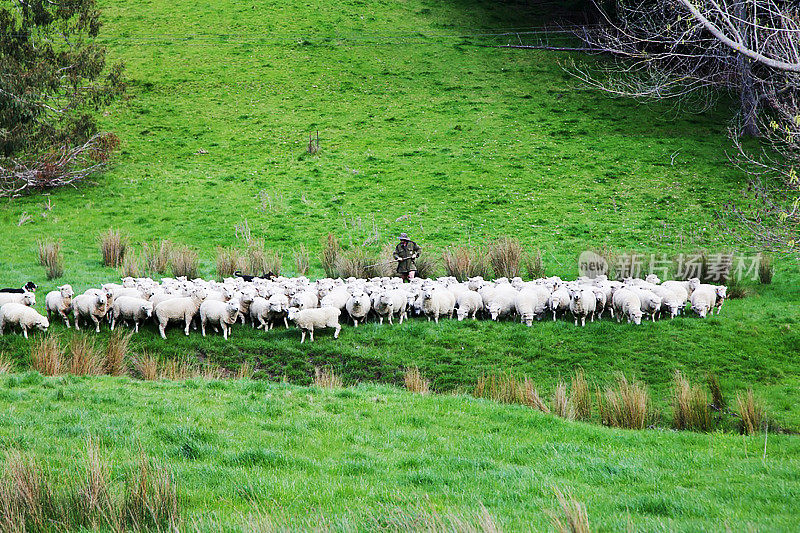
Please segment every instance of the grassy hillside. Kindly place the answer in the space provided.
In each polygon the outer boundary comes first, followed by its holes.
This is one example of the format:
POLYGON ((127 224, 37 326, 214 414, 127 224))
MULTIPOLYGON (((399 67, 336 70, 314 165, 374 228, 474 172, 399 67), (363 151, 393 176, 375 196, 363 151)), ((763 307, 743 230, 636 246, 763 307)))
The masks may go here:
POLYGON ((796 524, 800 441, 792 437, 770 435, 764 457, 764 438, 651 431, 641 432, 618 431, 562 420, 521 407, 504 406, 460 396, 419 396, 379 385, 333 390, 254 382, 140 382, 117 378, 45 378, 31 373, 0 379, 0 445, 30 451, 66 483, 75 462, 80 463, 87 436, 93 436, 111 467, 111 479, 119 479, 141 451, 164 462, 175 474, 186 520, 202 531, 220 531, 220 521, 232 529, 243 514, 259 511, 292 528, 327 525, 334 530, 371 531, 392 516, 425 513, 477 517, 483 504, 498 526, 507 531, 547 530, 551 525, 547 512, 557 507, 552 487, 568 489, 587 506, 591 525, 601 531, 624 530, 630 522, 636 530, 697 531, 719 529, 791 530, 796 524))

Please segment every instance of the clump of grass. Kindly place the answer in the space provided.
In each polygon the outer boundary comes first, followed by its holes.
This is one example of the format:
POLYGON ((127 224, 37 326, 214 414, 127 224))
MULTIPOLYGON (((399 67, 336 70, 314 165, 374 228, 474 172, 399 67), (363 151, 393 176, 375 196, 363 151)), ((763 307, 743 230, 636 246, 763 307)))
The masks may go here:
POLYGON ((545 267, 540 249, 536 248, 533 252, 524 254, 523 259, 525 270, 528 278, 532 280, 546 277, 545 267))
POLYGON ((170 265, 170 261, 173 246, 171 242, 167 240, 161 240, 148 243, 143 243, 142 248, 142 253, 145 265, 148 272, 161 275, 165 275, 170 265))
POLYGON ((428 394, 429 392, 430 382, 423 376, 418 367, 414 366, 405 370, 404 376, 404 384, 406 389, 413 393, 422 394, 428 394))
POLYGON ((132 277, 137 278, 143 276, 145 272, 142 260, 139 254, 137 254, 132 248, 125 254, 120 267, 119 272, 122 277, 132 277))
POLYGON ((727 403, 724 398, 718 378, 715 374, 709 374, 707 377, 707 382, 712 398, 712 406, 719 410, 725 409, 727 407, 727 403))
POLYGON ((188 279, 193 279, 198 277, 198 254, 187 246, 182 245, 174 247, 170 256, 170 263, 173 276, 178 277, 184 276, 188 279))
POLYGON ((570 391, 570 401, 573 407, 575 419, 582 420, 589 420, 591 417, 592 401, 588 383, 585 377, 583 369, 578 368, 575 373, 572 379, 570 391))
POLYGON ((53 491, 42 469, 32 457, 23 454, 17 450, 10 450, 6 452, 3 473, 0 479, 0 527, 4 532, 47 531, 52 521, 53 517, 58 516, 58 505, 53 491))
POLYGON ((127 236, 118 230, 112 228, 101 234, 101 250, 104 266, 116 268, 120 267, 129 244, 129 240, 127 236))
POLYGON ((765 410, 763 404, 755 398, 752 388, 748 390, 745 394, 738 393, 736 399, 740 417, 740 423, 739 428, 741 433, 748 435, 754 435, 764 425, 765 417, 765 410))
POLYGON ((673 428, 680 430, 689 430, 705 432, 712 430, 713 421, 706 391, 701 386, 692 384, 680 371, 676 370, 673 380, 672 400, 673 414, 673 428))
POLYGON ((293 255, 293 259, 295 268, 295 273, 300 276, 305 276, 308 274, 310 263, 310 255, 308 251, 305 246, 301 244, 297 249, 293 255))
POLYGON ((68 361, 67 369, 68 373, 75 375, 101 375, 104 369, 103 358, 92 340, 87 335, 74 335, 69 342, 69 349, 70 357, 68 361))
POLYGON ((236 271, 241 271, 247 269, 247 259, 237 248, 233 247, 226 248, 218 247, 216 258, 216 269, 218 277, 221 279, 232 277, 236 271))
POLYGON ((520 266, 523 253, 522 247, 516 239, 507 237, 501 237, 489 245, 489 258, 495 277, 504 277, 511 278, 520 276, 521 271, 520 266))
POLYGON ((6 374, 12 372, 14 368, 14 364, 11 359, 6 356, 5 353, 0 353, 0 374, 6 374))
POLYGON ((362 278, 367 278, 372 277, 375 272, 375 265, 378 261, 375 256, 363 247, 357 246, 349 250, 342 251, 337 254, 335 268, 338 275, 343 278, 351 277, 362 278))
POLYGON ((141 453, 137 467, 127 482, 122 506, 125 522, 133 526, 138 531, 177 531, 180 520, 180 504, 177 488, 173 474, 164 467, 150 459, 141 453))
POLYGON ((133 333, 119 328, 112 332, 107 345, 105 363, 105 372, 110 375, 115 376, 120 376, 126 374, 129 348, 133 333))
POLYGON ((569 491, 563 492, 555 486, 554 491, 559 505, 560 511, 550 511, 551 521, 556 532, 563 533, 589 533, 591 530, 589 525, 587 509, 584 505, 576 500, 569 491))
POLYGON ((480 247, 475 247, 468 245, 463 245, 459 246, 450 246, 444 249, 442 256, 445 275, 454 277, 460 281, 464 281, 472 277, 480 276, 484 278, 489 278, 489 269, 485 251, 480 247))
POLYGON ((423 251, 415 261, 417 272, 416 276, 419 278, 431 278, 436 276, 438 269, 438 262, 435 255, 423 251))
POLYGON ((644 429, 655 417, 652 407, 647 386, 636 381, 629 382, 623 374, 617 378, 616 387, 608 387, 604 395, 597 389, 597 402, 601 420, 604 425, 629 429, 644 429))
POLYGON ((252 275, 260 276, 265 275, 271 272, 276 275, 280 274, 282 266, 282 258, 279 252, 267 250, 264 243, 263 239, 251 239, 248 245, 247 255, 249 271, 252 275))
POLYGON ((774 274, 774 268, 772 258, 769 254, 759 254, 759 263, 758 270, 759 282, 762 284, 771 284, 774 274))
POLYGON ((730 276, 727 281, 727 293, 726 297, 729 299, 739 299, 746 298, 749 294, 748 289, 741 283, 740 279, 734 276, 730 276))
POLYGON ((143 353, 134 359, 134 365, 135 376, 141 379, 150 381, 159 379, 159 361, 151 354, 147 353, 143 353))
POLYGON ((64 265, 63 258, 61 254, 61 241, 56 241, 52 239, 42 239, 37 241, 38 259, 40 265, 46 267, 46 276, 48 280, 59 278, 63 276, 64 272, 64 265))
POLYGON ((493 400, 501 403, 526 405, 546 413, 551 412, 540 397, 535 385, 527 378, 520 380, 509 374, 490 374, 479 377, 473 394, 475 397, 493 400))
POLYGON ((567 393, 567 385, 561 380, 554 388, 551 401, 552 411, 555 415, 568 420, 574 419, 574 408, 567 393))
POLYGON ((60 375, 64 369, 64 351, 57 337, 52 334, 48 334, 39 338, 32 344, 31 351, 31 366, 40 373, 46 376, 51 376, 60 375))
POLYGON ((393 255, 396 247, 391 243, 387 243, 382 246, 376 265, 370 269, 376 276, 387 277, 393 276, 396 272, 397 263, 393 259, 393 255))
POLYGON ((341 388, 343 385, 343 381, 341 377, 334 372, 331 368, 327 367, 322 368, 320 367, 315 367, 315 372, 313 382, 314 386, 322 388, 341 388))
POLYGON ((320 257, 321 263, 326 276, 327 277, 332 278, 341 277, 336 267, 337 260, 342 249, 338 239, 334 234, 329 233, 325 239, 320 257))
POLYGON ((82 477, 76 485, 68 508, 77 523, 93 530, 99 530, 105 526, 114 531, 123 531, 122 518, 113 498, 109 479, 108 466, 105 461, 101 458, 99 449, 94 440, 90 438, 87 442, 87 447, 85 455, 85 468, 82 477))
POLYGON ((236 379, 247 379, 252 378, 253 374, 253 369, 252 365, 248 362, 244 361, 237 370, 236 375, 236 379))

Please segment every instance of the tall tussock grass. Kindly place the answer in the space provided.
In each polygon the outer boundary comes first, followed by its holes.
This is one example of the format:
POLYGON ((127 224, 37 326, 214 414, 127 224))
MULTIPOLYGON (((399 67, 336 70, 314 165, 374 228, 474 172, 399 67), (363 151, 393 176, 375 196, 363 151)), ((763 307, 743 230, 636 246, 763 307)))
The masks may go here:
POLYGON ((524 254, 523 261, 526 273, 529 279, 537 279, 546 277, 545 267, 541 252, 538 248, 532 252, 524 254))
POLYGON ((109 228, 106 232, 102 233, 100 239, 101 251, 103 259, 103 265, 109 267, 117 268, 121 266, 124 257, 129 244, 129 238, 119 230, 109 228))
POLYGON ((236 271, 242 271, 247 269, 248 264, 247 257, 242 254, 239 249, 232 247, 224 248, 218 246, 216 258, 216 269, 218 277, 221 279, 232 277, 236 271))
POLYGON ((423 250, 415 262, 417 268, 416 277, 425 279, 434 277, 438 274, 439 268, 439 263, 436 256, 423 250))
POLYGON ((589 420, 591 417, 592 403, 590 390, 583 369, 578 368, 573 376, 570 389, 570 399, 574 412, 575 419, 580 420, 589 420))
POLYGON ((489 266, 486 253, 483 247, 467 245, 461 245, 459 246, 450 246, 445 248, 442 255, 444 270, 446 275, 454 277, 459 281, 465 281, 472 277, 480 276, 484 278, 489 278, 489 266))
POLYGON ((693 384, 677 369, 673 379, 672 399, 673 417, 673 428, 681 430, 690 430, 704 432, 710 431, 713 427, 713 420, 707 392, 699 385, 693 384))
POLYGON ((69 346, 69 352, 70 356, 67 365, 67 373, 74 375, 100 375, 104 373, 104 361, 102 355, 95 345, 94 341, 85 335, 75 335, 70 339, 69 346))
POLYGON ((49 334, 37 338, 33 343, 31 347, 31 366, 37 371, 46 376, 53 376, 60 375, 63 371, 65 355, 63 349, 56 335, 49 334))
POLYGON ((15 366, 12 360, 4 353, 0 353, 0 374, 5 374, 10 373, 14 370, 15 366))
POLYGON ((167 240, 158 240, 160 241, 146 242, 142 244, 142 253, 145 267, 149 273, 162 275, 166 274, 170 264, 170 259, 172 254, 173 246, 171 242, 167 240))
POLYGON ((338 375, 329 367, 315 367, 313 383, 314 386, 322 388, 341 388, 343 385, 342 377, 338 375))
POLYGON ((712 406, 718 410, 723 410, 728 406, 722 392, 718 377, 714 374, 708 374, 707 378, 707 382, 712 398, 712 406))
POLYGON ((758 277, 761 284, 771 284, 774 273, 774 267, 771 255, 761 253, 759 256, 758 277))
POLYGON ((747 435, 752 435, 759 431, 766 421, 765 410, 763 404, 755 398, 752 388, 745 393, 738 393, 736 399, 740 417, 740 421, 739 428, 741 433, 747 435))
POLYGON ((489 245, 489 258, 495 277, 504 277, 511 278, 521 276, 521 271, 520 267, 523 254, 523 250, 521 244, 516 239, 507 237, 500 237, 489 245))
POLYGON ((427 379, 426 380, 417 366, 406 369, 404 376, 404 384, 406 389, 413 393, 422 394, 428 394, 430 391, 430 383, 427 379))
POLYGON ((518 379, 509 374, 490 374, 479 377, 473 394, 475 397, 493 400, 501 403, 526 405, 546 413, 551 412, 540 396, 534 384, 528 378, 518 379))
POLYGON ((325 275, 330 278, 340 277, 336 265, 338 257, 342 250, 340 243, 336 236, 329 232, 323 243, 320 259, 325 275))
POLYGON ((71 531, 84 530, 121 532, 126 531, 176 531, 180 524, 180 504, 177 488, 172 473, 141 454, 137 466, 126 474, 124 484, 115 484, 110 475, 110 469, 94 440, 88 439, 83 465, 76 464, 73 470, 79 474, 70 478, 58 478, 42 468, 33 457, 14 450, 7 450, 0 485, 0 533, 34 531, 71 531))
POLYGON ((106 350, 105 367, 105 372, 110 375, 115 376, 125 375, 127 371, 129 355, 130 343, 133 333, 119 328, 111 333, 106 350))
POLYGON ((59 278, 63 276, 64 272, 64 265, 63 258, 61 254, 61 241, 56 241, 52 239, 42 239, 37 241, 38 263, 46 268, 46 276, 48 280, 59 278))
POLYGON ((301 244, 293 254, 293 259, 296 275, 301 276, 305 276, 308 274, 310 266, 310 255, 306 247, 301 244))
POLYGON ((248 244, 247 253, 247 258, 248 270, 251 275, 258 276, 262 276, 271 272, 276 275, 280 274, 282 267, 282 257, 280 253, 276 251, 268 250, 266 247, 263 239, 251 239, 248 244))
POLYGON ((549 511, 554 530, 560 533, 589 533, 591 530, 589 524, 586 506, 575 499, 569 491, 561 491, 557 486, 554 490, 559 507, 558 510, 549 511))
POLYGON ((561 380, 554 388, 551 400, 552 413, 562 418, 569 420, 574 419, 575 415, 574 407, 567 392, 567 385, 561 380))
POLYGON ((133 277, 135 278, 145 276, 145 270, 143 261, 140 255, 131 248, 125 255, 119 268, 119 272, 122 277, 133 277))
POLYGON ((637 381, 629 382, 623 374, 616 378, 616 386, 608 387, 603 394, 598 387, 596 392, 597 402, 601 420, 604 425, 629 429, 643 429, 656 419, 652 407, 647 386, 637 381))
POLYGON ((198 256, 197 252, 184 245, 174 247, 170 256, 170 264, 173 276, 178 277, 184 276, 189 279, 197 278, 198 274, 198 256))
POLYGON ((335 263, 335 269, 338 275, 343 278, 351 277, 364 278, 368 278, 376 275, 375 266, 379 261, 376 256, 360 245, 345 251, 340 251, 337 255, 335 263))

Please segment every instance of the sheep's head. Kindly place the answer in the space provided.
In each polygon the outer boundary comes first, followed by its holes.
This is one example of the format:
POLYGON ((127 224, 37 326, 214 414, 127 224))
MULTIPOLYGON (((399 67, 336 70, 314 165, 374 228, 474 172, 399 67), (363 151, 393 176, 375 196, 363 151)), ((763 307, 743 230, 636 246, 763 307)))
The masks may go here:
POLYGON ((27 292, 23 294, 21 303, 24 305, 32 307, 35 306, 36 302, 35 294, 31 292, 27 292))
POLYGON ((152 304, 142 304, 141 309, 142 314, 147 318, 151 318, 153 309, 152 304))
POLYGON ((692 310, 696 313, 702 318, 705 318, 708 312, 708 306, 703 303, 699 303, 692 306, 692 310))
POLYGON ((59 286, 58 289, 60 293, 61 297, 66 299, 74 296, 74 291, 71 286, 72 285, 66 284, 65 285, 59 286))
POLYGON ((296 307, 290 307, 288 310, 288 315, 287 315, 289 320, 295 321, 298 313, 301 310, 296 307))
POLYGON ((456 310, 456 313, 458 321, 463 321, 464 318, 468 315, 468 311, 466 308, 460 307, 456 310))
POLYGON ((238 317, 239 309, 239 302, 235 301, 229 301, 226 306, 226 312, 229 318, 233 320, 238 317))
POLYGON ((38 330, 45 332, 49 327, 49 321, 46 316, 42 316, 37 319, 35 326, 38 330))
POLYGON ((135 287, 135 281, 133 277, 126 277, 122 279, 122 286, 125 288, 131 288, 135 287))
POLYGON ((716 292, 717 298, 723 300, 726 298, 727 292, 727 287, 728 286, 722 285, 716 287, 716 292))
POLYGON ((632 320, 634 324, 639 325, 641 324, 642 314, 641 310, 639 309, 633 309, 630 313, 631 320, 632 320))
POLYGON ((695 277, 688 280, 690 289, 693 291, 697 289, 700 285, 701 284, 700 279, 695 277))
POLYGON ((645 281, 648 283, 656 284, 657 285, 661 283, 661 281, 659 277, 655 274, 651 273, 646 276, 645 281))

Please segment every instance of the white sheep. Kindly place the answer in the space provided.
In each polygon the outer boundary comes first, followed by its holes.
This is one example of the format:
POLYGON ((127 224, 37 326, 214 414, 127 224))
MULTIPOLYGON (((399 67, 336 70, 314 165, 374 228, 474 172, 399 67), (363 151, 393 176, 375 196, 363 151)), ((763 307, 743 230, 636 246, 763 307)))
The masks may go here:
POLYGON ((281 292, 277 292, 268 299, 267 320, 268 329, 272 329, 276 321, 282 319, 286 328, 288 328, 288 319, 289 300, 287 296, 281 292))
POLYGON ((660 312, 662 305, 662 298, 650 290, 641 286, 627 287, 638 296, 641 304, 641 310, 644 315, 650 315, 653 322, 657 319, 656 315, 660 312))
POLYGON ((293 321, 301 331, 301 344, 305 342, 306 333, 309 333, 311 342, 314 342, 314 329, 335 328, 334 335, 334 339, 337 339, 341 330, 341 326, 339 323, 340 309, 333 307, 323 307, 300 310, 296 308, 289 308, 288 318, 293 321))
POLYGON ((685 303, 674 291, 662 285, 657 285, 652 289, 652 292, 659 296, 662 300, 661 311, 668 313, 671 319, 678 315, 685 303))
POLYGON ((256 296, 250 305, 249 312, 252 328, 268 330, 269 325, 268 321, 269 303, 268 299, 261 296, 256 296))
POLYGON ((553 314, 553 320, 556 321, 558 313, 564 313, 569 309, 570 299, 569 291, 565 288, 558 288, 551 293, 547 303, 548 304, 548 308, 553 314))
POLYGON ((39 313, 31 307, 20 303, 10 302, 0 306, 0 335, 3 335, 6 327, 13 326, 20 327, 26 340, 28 337, 28 330, 35 329, 42 331, 46 331, 49 326, 49 322, 47 318, 39 313))
POLYGON ((373 307, 382 325, 384 317, 388 317, 389 323, 391 326, 394 314, 398 314, 401 325, 406 317, 406 312, 408 296, 405 291, 398 289, 378 293, 378 298, 373 300, 373 307))
POLYGON ((515 303, 518 292, 509 284, 504 284, 497 287, 494 293, 488 309, 491 319, 495 321, 508 316, 515 312, 515 303))
POLYGON ((705 318, 710 310, 713 314, 713 309, 716 304, 717 298, 717 293, 716 289, 709 287, 699 287, 693 291, 690 297, 691 307, 694 312, 698 314, 701 318, 705 318))
POLYGON ((154 309, 154 314, 159 326, 159 331, 162 338, 166 340, 165 329, 170 321, 183 321, 185 326, 184 329, 186 337, 189 335, 189 328, 205 297, 205 292, 201 289, 196 289, 187 297, 182 297, 166 300, 158 304, 154 309))
POLYGON ((106 294, 102 291, 89 289, 84 293, 73 298, 73 307, 75 326, 76 330, 80 330, 80 324, 83 319, 89 322, 93 322, 95 325, 96 332, 100 332, 100 322, 106 315, 108 311, 107 300, 106 294))
POLYGON ((127 296, 122 296, 115 299, 111 311, 111 331, 115 329, 117 321, 132 321, 134 324, 134 332, 138 332, 139 325, 151 317, 153 312, 153 303, 142 298, 127 296))
POLYGON ((461 321, 468 316, 474 320, 478 312, 482 310, 483 301, 479 293, 473 290, 467 290, 459 293, 456 299, 457 310, 456 313, 458 320, 461 321))
POLYGON ((364 321, 371 309, 371 298, 360 288, 357 287, 353 289, 351 296, 346 303, 346 310, 354 323, 354 327, 357 327, 359 320, 364 321))
POLYGON ((440 316, 452 316, 455 306, 455 298, 450 290, 438 288, 430 288, 422 291, 422 310, 430 322, 432 316, 437 324, 440 316))
POLYGON ((35 294, 31 292, 17 293, 10 293, 0 292, 0 306, 4 305, 7 303, 17 303, 32 307, 36 304, 35 294))
POLYGON ((227 340, 230 334, 232 325, 237 321, 239 313, 239 308, 240 304, 237 300, 233 299, 228 301, 214 300, 205 300, 200 306, 199 311, 200 315, 202 336, 206 337, 206 325, 211 324, 216 330, 218 325, 222 330, 224 339, 227 340))
POLYGON ((520 317, 520 321, 530 328, 532 326, 533 320, 536 316, 536 310, 539 305, 539 292, 530 288, 525 288, 516 294, 514 304, 516 312, 520 317))
POLYGON ((62 318, 67 328, 70 328, 69 314, 72 310, 72 300, 74 296, 74 292, 70 284, 66 284, 56 288, 59 290, 48 292, 45 297, 45 304, 48 320, 51 320, 52 314, 56 314, 62 318))
POLYGON ((576 327, 580 317, 582 327, 585 326, 585 320, 587 316, 591 316, 591 320, 593 323, 596 306, 596 297, 593 290, 587 287, 582 287, 570 291, 570 310, 575 320, 576 327))
POLYGON ((612 299, 613 310, 616 312, 617 321, 620 322, 623 316, 627 318, 628 324, 632 321, 637 325, 641 324, 642 313, 641 308, 641 302, 637 294, 627 288, 620 288, 615 290, 612 299))
POLYGON ((299 310, 319 307, 319 301, 317 293, 308 289, 303 291, 299 292, 292 297, 290 304, 293 307, 297 307, 299 310))

